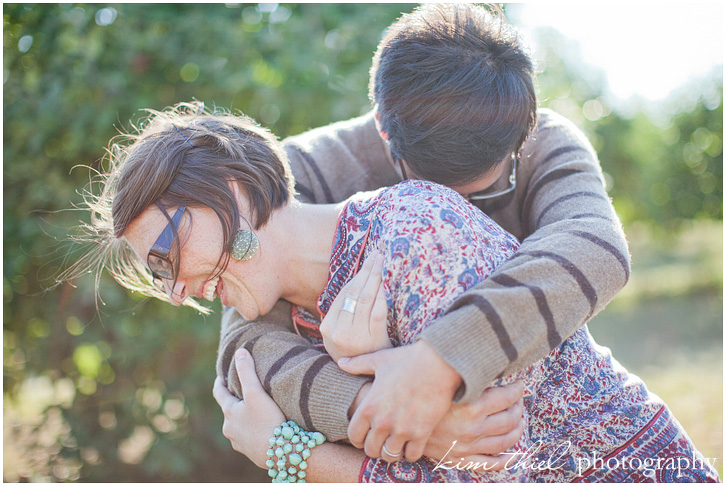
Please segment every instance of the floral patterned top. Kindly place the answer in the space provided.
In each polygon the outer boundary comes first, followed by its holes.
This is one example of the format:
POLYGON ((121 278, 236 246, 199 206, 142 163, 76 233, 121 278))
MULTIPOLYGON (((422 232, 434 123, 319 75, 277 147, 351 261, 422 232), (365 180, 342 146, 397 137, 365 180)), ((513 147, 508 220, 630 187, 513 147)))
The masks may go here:
MULTIPOLYGON (((608 349, 596 345, 585 325, 548 356, 524 370, 497 381, 494 386, 521 380, 525 383, 525 434, 510 451, 513 458, 503 471, 487 472, 484 466, 474 467, 454 461, 441 463, 425 457, 414 463, 405 461, 389 464, 382 459, 366 458, 360 474, 360 482, 489 482, 570 481, 585 477, 607 481, 645 479, 639 469, 602 472, 583 469, 584 459, 620 453, 630 458, 674 454, 667 449, 673 443, 682 444, 679 453, 693 449, 682 431, 658 397, 649 394, 642 381, 622 368, 612 357, 608 349), (659 432, 668 429, 671 433, 648 434, 655 427, 659 432)), ((318 309, 324 317, 342 287, 354 276, 369 253, 376 249, 384 255, 383 281, 388 307, 388 334, 397 345, 411 344, 422 329, 446 312, 457 296, 485 279, 518 249, 518 241, 452 189, 430 182, 409 180, 389 188, 355 195, 348 201, 339 218, 330 264, 329 282, 318 299, 318 309)), ((319 322, 303 310, 293 306, 293 318, 298 328, 313 342, 320 343, 319 322)))

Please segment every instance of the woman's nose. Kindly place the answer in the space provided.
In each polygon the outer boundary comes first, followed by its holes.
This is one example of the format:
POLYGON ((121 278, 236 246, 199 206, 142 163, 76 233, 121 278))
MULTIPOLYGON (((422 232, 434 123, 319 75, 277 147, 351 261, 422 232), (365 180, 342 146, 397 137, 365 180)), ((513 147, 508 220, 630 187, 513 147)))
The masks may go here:
POLYGON ((169 280, 164 280, 164 287, 172 305, 178 306, 182 304, 185 299, 187 298, 188 294, 186 287, 183 282, 177 280, 176 282, 169 280))

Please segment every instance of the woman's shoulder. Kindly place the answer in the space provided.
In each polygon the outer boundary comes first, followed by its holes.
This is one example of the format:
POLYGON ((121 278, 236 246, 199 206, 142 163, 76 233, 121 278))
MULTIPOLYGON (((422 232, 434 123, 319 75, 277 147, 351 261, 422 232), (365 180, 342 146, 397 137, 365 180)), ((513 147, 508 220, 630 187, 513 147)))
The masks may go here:
POLYGON ((373 209, 378 217, 386 217, 405 218, 413 214, 425 214, 446 207, 456 210, 466 211, 467 201, 460 195, 448 187, 430 181, 414 180, 407 180, 392 186, 372 191, 360 192, 353 195, 347 201, 350 209, 359 214, 369 214, 373 209))
POLYGON ((448 208, 458 212, 467 212, 473 208, 468 208, 468 202, 457 192, 443 185, 429 181, 419 180, 407 180, 385 189, 379 195, 379 205, 395 214, 410 212, 427 212, 439 209, 448 208))
POLYGON ((383 238, 395 238, 405 234, 409 235, 427 233, 438 234, 437 239, 443 234, 469 238, 496 235, 511 236, 489 217, 471 204, 457 192, 445 186, 430 181, 418 180, 407 180, 393 186, 373 191, 355 194, 349 200, 347 214, 360 222, 365 221, 372 223, 383 238))
POLYGON ((467 223, 471 224, 482 218, 489 218, 469 203, 465 198, 455 191, 445 186, 430 181, 414 180, 407 180, 385 190, 379 195, 378 212, 382 219, 389 223, 389 226, 405 222, 418 221, 429 225, 448 224, 460 228, 467 223))

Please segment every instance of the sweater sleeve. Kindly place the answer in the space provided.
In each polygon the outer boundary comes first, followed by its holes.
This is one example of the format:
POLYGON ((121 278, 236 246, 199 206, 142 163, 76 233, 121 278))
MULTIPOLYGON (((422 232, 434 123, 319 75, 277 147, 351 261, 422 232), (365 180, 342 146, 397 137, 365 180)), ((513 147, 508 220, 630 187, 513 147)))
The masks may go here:
MULTIPOLYGON (((344 373, 328 355, 315 348, 306 340, 295 333, 292 326, 290 303, 278 302, 273 311, 252 322, 246 321, 232 308, 225 308, 222 318, 221 336, 217 361, 217 374, 224 379, 233 395, 242 396, 233 357, 238 348, 245 347, 254 358, 258 374, 264 387, 288 418, 296 421, 307 429, 323 432, 331 441, 346 439, 349 420, 348 411, 360 388, 369 379, 344 373)), ((396 174, 385 146, 376 131, 372 114, 316 129, 288 139, 284 143, 296 181, 297 198, 304 202, 321 203, 339 202, 357 192, 397 183, 396 174)))
POLYGON ((550 112, 541 117, 537 129, 525 147, 515 197, 516 214, 502 217, 498 222, 505 227, 519 227, 525 238, 515 256, 497 268, 488 279, 459 297, 442 317, 425 329, 418 338, 426 340, 463 377, 463 386, 456 399, 467 403, 477 397, 497 378, 506 376, 541 359, 606 306, 628 281, 630 272, 630 257, 622 227, 604 187, 600 165, 592 148, 582 133, 566 120, 550 112))
POLYGON ((294 332, 292 328, 290 303, 279 301, 270 313, 255 321, 245 321, 233 307, 224 308, 217 364, 217 374, 224 379, 231 393, 242 399, 242 391, 235 366, 234 355, 237 349, 244 347, 253 356, 257 372, 264 389, 275 401, 288 419, 292 419, 308 430, 321 431, 332 441, 346 439, 349 420, 347 413, 359 389, 369 379, 344 373, 326 353, 314 347, 305 339, 294 332))

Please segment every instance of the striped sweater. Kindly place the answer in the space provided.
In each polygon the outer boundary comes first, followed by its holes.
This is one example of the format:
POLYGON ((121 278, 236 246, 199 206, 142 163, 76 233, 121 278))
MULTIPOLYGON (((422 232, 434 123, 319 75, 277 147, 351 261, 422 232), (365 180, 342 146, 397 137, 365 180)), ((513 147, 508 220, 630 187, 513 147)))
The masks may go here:
MULTIPOLYGON (((464 379, 457 400, 467 402, 477 397, 497 378, 511 374, 544 357, 602 309, 627 282, 630 272, 630 257, 621 224, 606 193, 597 156, 584 135, 566 119, 549 110, 540 110, 537 127, 522 149, 515 192, 497 198, 478 202, 479 208, 522 242, 519 251, 482 283, 460 296, 444 315, 420 334, 464 379)), ((234 351, 242 345, 252 353, 264 387, 287 416, 309 430, 323 431, 331 441, 347 437, 348 410, 361 386, 370 378, 347 375, 329 357, 292 331, 290 304, 282 301, 270 313, 253 322, 245 322, 233 308, 224 309, 217 369, 235 395, 242 396, 233 361, 234 351)), ((301 201, 317 203, 337 203, 360 191, 370 190, 400 182, 386 146, 377 134, 372 114, 320 128, 286 139, 285 144, 301 201)), ((507 186, 506 176, 493 187, 507 186)))

